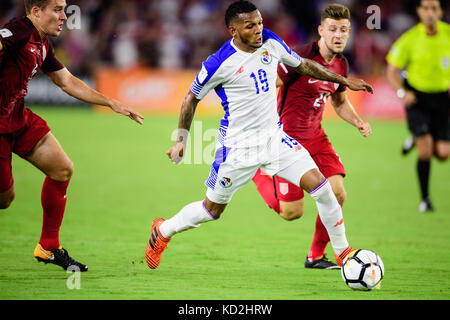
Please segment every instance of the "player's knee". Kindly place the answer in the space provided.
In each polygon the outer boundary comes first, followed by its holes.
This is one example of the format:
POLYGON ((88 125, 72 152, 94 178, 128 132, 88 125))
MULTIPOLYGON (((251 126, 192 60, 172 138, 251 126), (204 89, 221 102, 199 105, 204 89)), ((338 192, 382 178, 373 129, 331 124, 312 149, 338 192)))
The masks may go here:
POLYGON ((422 160, 430 160, 433 156, 433 145, 432 138, 425 137, 423 138, 417 138, 416 145, 418 154, 418 158, 422 160))
POLYGON ((303 208, 301 207, 297 208, 281 208, 280 211, 279 216, 288 221, 292 221, 301 218, 303 215, 303 208))
POLYGON ((6 196, 4 196, 0 197, 0 209, 5 209, 9 208, 9 207, 13 201, 15 197, 15 193, 13 192, 11 193, 10 193, 6 196))
POLYGON ((345 190, 338 190, 335 194, 337 200, 341 207, 342 207, 346 199, 347 195, 347 194, 345 190))
POLYGON ((449 155, 450 154, 442 154, 436 153, 436 158, 440 161, 446 161, 448 159, 449 155))
POLYGON ((69 160, 64 165, 50 173, 48 176, 52 179, 58 181, 66 181, 70 180, 73 174, 74 170, 74 166, 73 162, 69 160))
POLYGON ((448 159, 450 151, 448 147, 437 147, 435 151, 435 155, 437 159, 441 161, 445 161, 448 159))

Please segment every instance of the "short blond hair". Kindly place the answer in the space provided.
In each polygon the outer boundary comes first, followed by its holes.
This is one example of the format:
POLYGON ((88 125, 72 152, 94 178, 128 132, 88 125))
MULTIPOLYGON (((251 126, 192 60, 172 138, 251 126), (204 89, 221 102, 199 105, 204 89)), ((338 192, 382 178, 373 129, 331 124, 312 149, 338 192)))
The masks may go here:
POLYGON ((350 20, 350 11, 346 6, 338 4, 330 4, 323 9, 321 15, 321 21, 322 23, 325 19, 330 18, 336 20, 346 19, 350 20))

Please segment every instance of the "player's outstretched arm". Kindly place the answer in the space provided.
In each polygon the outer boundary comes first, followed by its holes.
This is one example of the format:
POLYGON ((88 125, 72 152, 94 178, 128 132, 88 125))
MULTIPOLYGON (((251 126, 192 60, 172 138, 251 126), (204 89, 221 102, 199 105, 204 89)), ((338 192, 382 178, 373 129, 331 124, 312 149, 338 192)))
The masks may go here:
POLYGON ((78 78, 74 76, 65 68, 54 72, 47 73, 50 79, 65 92, 75 98, 92 104, 107 106, 116 112, 129 117, 133 120, 142 125, 144 117, 130 107, 126 106, 119 101, 105 96, 99 92, 89 87, 88 85, 78 78))
POLYGON ((346 86, 355 91, 367 91, 373 94, 373 89, 371 85, 360 79, 349 79, 337 74, 333 72, 321 65, 309 59, 303 58, 301 63, 295 70, 299 73, 303 75, 307 75, 313 78, 326 81, 338 83, 346 86))
POLYGON ((371 135, 372 132, 370 124, 367 122, 363 121, 355 110, 348 98, 346 92, 336 92, 331 95, 331 103, 335 110, 338 115, 344 120, 357 128, 363 137, 367 137, 371 135))
POLYGON ((195 110, 199 101, 191 91, 189 91, 184 100, 181 109, 179 118, 177 139, 175 143, 166 153, 171 161, 176 164, 180 163, 183 157, 191 124, 195 113, 195 110))

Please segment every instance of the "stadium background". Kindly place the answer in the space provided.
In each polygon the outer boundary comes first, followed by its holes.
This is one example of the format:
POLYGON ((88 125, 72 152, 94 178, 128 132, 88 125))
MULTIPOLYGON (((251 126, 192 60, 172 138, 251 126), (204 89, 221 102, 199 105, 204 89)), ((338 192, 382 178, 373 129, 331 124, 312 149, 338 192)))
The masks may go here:
MULTIPOLYGON (((367 79, 375 88, 375 95, 349 93, 354 106, 372 125, 374 135, 364 140, 353 127, 336 118, 329 106, 324 127, 348 171, 345 181, 348 197, 343 210, 349 242, 358 247, 371 249, 380 254, 387 269, 382 289, 365 294, 348 290, 338 273, 303 269, 303 262, 311 243, 316 215, 315 205, 308 196, 305 201, 305 214, 301 221, 287 222, 276 216, 264 203, 251 182, 236 195, 220 221, 179 235, 172 240, 159 268, 153 272, 146 267, 143 256, 151 221, 158 216, 169 217, 181 209, 182 205, 201 199, 205 193, 204 181, 209 172, 211 162, 193 157, 193 165, 174 166, 165 155, 176 127, 180 105, 201 62, 228 38, 223 21, 224 10, 230 1, 196 0, 147 0, 67 1, 81 7, 81 29, 63 31, 61 36, 53 40, 58 56, 73 73, 104 92, 143 110, 147 116, 142 127, 123 117, 81 104, 67 96, 40 74, 30 82, 28 105, 48 122, 53 132, 76 165, 68 193, 68 201, 61 231, 61 242, 73 256, 89 266, 89 272, 81 276, 79 290, 73 289, 70 276, 55 266, 36 264, 32 255, 42 224, 40 197, 43 174, 15 155, 13 159, 16 199, 0 216, 0 299, 271 299, 275 300, 358 299, 394 300, 403 299, 450 299, 450 214, 450 172, 447 162, 432 161, 431 192, 437 212, 421 216, 417 211, 419 192, 415 174, 415 151, 407 157, 400 157, 400 146, 407 134, 402 104, 384 78, 386 53, 399 35, 417 22, 413 1, 299 1, 253 0, 263 14, 265 27, 273 30, 295 48, 312 39, 317 39, 316 28, 321 8, 331 2, 345 3, 352 10, 352 35, 346 51, 352 74, 367 79), (381 30, 367 30, 367 7, 374 4, 380 7, 381 30)), ((200 153, 215 143, 206 133, 216 129, 223 110, 213 93, 200 103, 192 130, 193 138, 200 137, 200 153)), ((1 0, 0 5, 0 25, 22 13, 22 0, 1 0)), ((447 7, 444 20, 449 22, 450 14, 447 7)), ((328 245, 327 254, 332 257, 332 251, 328 245)))
MULTIPOLYGON (((177 113, 181 102, 193 77, 209 54, 216 51, 229 37, 223 21, 223 14, 230 1, 204 0, 176 0, 154 1, 132 0, 128 1, 112 0, 68 0, 68 5, 78 5, 81 9, 79 29, 65 29, 60 37, 53 39, 57 56, 72 72, 105 93, 121 100, 136 108, 159 113, 177 113)), ((393 118, 403 118, 402 106, 383 76, 385 69, 385 57, 392 43, 398 36, 417 22, 413 0, 390 1, 347 0, 339 2, 351 8, 352 18, 352 33, 345 52, 350 64, 350 72, 365 78, 372 83, 377 94, 350 93, 352 103, 364 117, 393 118), (376 4, 380 10, 380 29, 369 30, 366 25, 373 12, 367 12, 367 7, 376 4)), ((270 29, 284 39, 288 45, 295 49, 309 41, 317 39, 317 26, 320 21, 320 11, 326 5, 333 2, 327 0, 307 1, 285 0, 256 0, 255 2, 262 13, 265 27, 270 29)), ((80 104, 75 99, 55 90, 46 78, 41 76, 31 82, 27 101, 31 104, 80 104)), ((23 14, 22 0, 3 0, 0 5, 0 26, 15 16, 23 14)), ((218 98, 212 92, 199 107, 198 112, 221 114, 218 98)), ((334 116, 333 108, 327 108, 326 117, 334 116)), ((444 9, 446 22, 450 17, 449 10, 444 9)))

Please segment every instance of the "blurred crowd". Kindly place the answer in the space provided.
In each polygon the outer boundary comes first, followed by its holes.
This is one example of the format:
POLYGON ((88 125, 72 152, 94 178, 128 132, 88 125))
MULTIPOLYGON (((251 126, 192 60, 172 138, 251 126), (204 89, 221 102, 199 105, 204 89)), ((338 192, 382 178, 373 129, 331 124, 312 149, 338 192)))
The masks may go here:
MULTIPOLYGON (((198 69, 206 58, 220 47, 230 36, 225 28, 224 13, 231 0, 67 0, 68 8, 72 5, 76 5, 81 9, 81 13, 77 18, 75 10, 68 10, 69 19, 78 19, 79 24, 77 28, 66 28, 60 37, 53 39, 58 56, 75 75, 90 75, 96 67, 109 66, 120 68, 130 68, 138 65, 166 69, 198 69)), ((309 41, 318 39, 317 27, 320 22, 320 10, 329 3, 339 3, 350 7, 352 15, 352 34, 345 52, 350 64, 351 72, 366 75, 379 74, 383 72, 385 63, 385 56, 394 40, 403 32, 417 23, 414 0, 252 0, 264 17, 264 27, 272 30, 294 49, 309 41), (367 21, 373 13, 366 10, 372 5, 377 5, 380 10, 380 28, 373 30, 367 28, 367 21)), ((23 0, 0 0, 0 26, 15 16, 24 15, 23 0)), ((448 8, 444 8, 445 15, 444 20, 449 22, 450 14, 448 8)))

